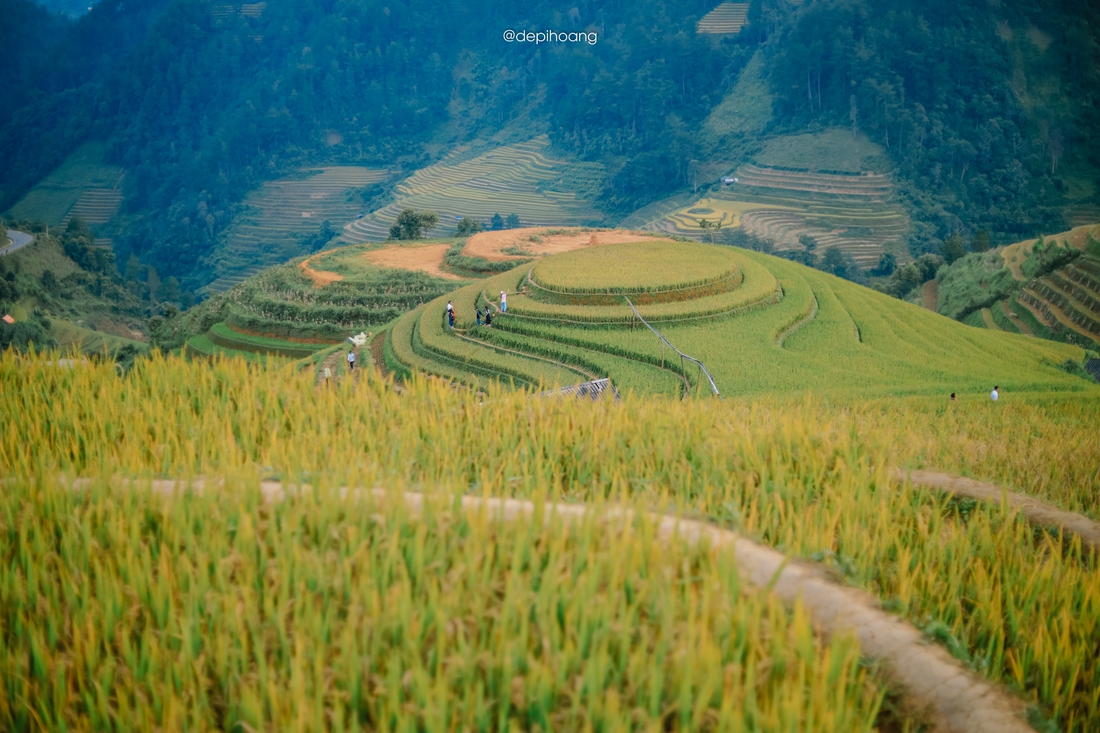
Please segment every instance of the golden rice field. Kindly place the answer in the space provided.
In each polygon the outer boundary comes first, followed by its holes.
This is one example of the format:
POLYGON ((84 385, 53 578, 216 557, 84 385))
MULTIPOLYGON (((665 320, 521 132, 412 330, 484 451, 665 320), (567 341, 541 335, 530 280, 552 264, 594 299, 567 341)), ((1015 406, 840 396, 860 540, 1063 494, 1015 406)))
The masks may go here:
POLYGON ((0 357, 4 497, 0 507, 0 728, 18 730, 180 727, 278 729, 578 727, 746 730, 868 730, 881 724, 885 684, 861 664, 854 640, 813 636, 804 614, 744 585, 724 554, 655 542, 645 525, 624 533, 527 521, 498 526, 450 504, 448 492, 625 504, 706 517, 794 556, 821 563, 841 582, 865 589, 982 675, 1021 696, 1036 716, 1065 731, 1090 731, 1100 725, 1100 568, 1076 538, 1041 531, 999 506, 954 500, 895 483, 892 467, 932 467, 989 479, 1097 517, 1100 512, 1100 398, 1095 391, 1005 395, 998 404, 968 398, 952 406, 939 397, 801 397, 682 401, 654 395, 594 403, 535 397, 493 386, 484 395, 413 377, 400 393, 377 376, 319 389, 309 371, 265 369, 236 360, 201 363, 170 357, 140 362, 126 377, 97 362, 66 370, 47 365, 58 355, 18 358, 0 357), (398 502, 342 500, 331 489, 343 485, 440 491, 440 504, 414 518, 398 502), (203 495, 156 496, 121 478, 210 478, 203 495), (260 478, 310 482, 317 491, 271 505, 260 500, 260 478), (92 479, 81 491, 65 487, 60 476, 92 479))
POLYGON ((894 201, 894 189, 891 176, 871 173, 843 174, 745 164, 732 174, 736 181, 650 222, 647 229, 699 239, 719 229, 740 228, 774 245, 776 251, 802 251, 801 237, 808 234, 816 241, 818 255, 833 246, 850 255, 862 267, 874 267, 883 252, 892 252, 904 260, 907 256, 900 243, 908 228, 908 222, 903 212, 894 201))

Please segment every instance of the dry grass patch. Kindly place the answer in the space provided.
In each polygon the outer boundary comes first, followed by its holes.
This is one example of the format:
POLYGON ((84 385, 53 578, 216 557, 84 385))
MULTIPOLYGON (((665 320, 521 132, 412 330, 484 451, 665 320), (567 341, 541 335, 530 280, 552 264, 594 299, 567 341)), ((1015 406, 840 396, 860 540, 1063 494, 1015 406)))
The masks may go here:
POLYGON ((362 256, 373 264, 381 267, 424 272, 436 277, 452 280, 463 280, 459 276, 442 269, 445 255, 450 245, 446 243, 425 245, 395 245, 367 252, 362 256))
POLYGON ((465 256, 482 258, 493 261, 517 260, 533 256, 548 256, 567 252, 592 245, 594 236, 597 244, 615 244, 633 242, 649 238, 652 234, 619 229, 610 230, 537 228, 529 228, 483 232, 475 235, 468 240, 463 250, 465 256), (531 255, 509 255, 504 250, 515 247, 530 251, 531 255))

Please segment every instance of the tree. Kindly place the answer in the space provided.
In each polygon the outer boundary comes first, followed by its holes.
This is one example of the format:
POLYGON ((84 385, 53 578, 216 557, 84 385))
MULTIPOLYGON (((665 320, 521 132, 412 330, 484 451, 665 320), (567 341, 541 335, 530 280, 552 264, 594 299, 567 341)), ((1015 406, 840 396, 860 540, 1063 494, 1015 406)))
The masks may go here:
POLYGON ((337 233, 333 229, 329 220, 325 219, 322 223, 319 230, 310 247, 310 252, 316 252, 323 248, 325 245, 335 237, 337 233))
POLYGON ((939 255, 931 253, 926 253, 917 258, 913 264, 917 267, 921 277, 921 283, 931 280, 936 278, 938 270, 945 264, 945 259, 939 255))
POLYGON ((173 303, 180 302, 180 291, 179 282, 177 278, 173 276, 169 276, 164 282, 163 296, 164 300, 173 303))
POLYGON ((889 292, 897 298, 903 298, 916 287, 920 286, 923 282, 920 268, 917 267, 915 263, 910 263, 897 269, 891 277, 889 287, 889 292))
POLYGON ((467 237, 476 233, 482 231, 482 226, 478 221, 469 217, 463 217, 458 223, 454 235, 456 238, 467 237))
POLYGON ((702 240, 708 243, 715 243, 716 238, 715 233, 719 232, 722 228, 722 224, 721 219, 713 222, 704 218, 698 220, 699 227, 704 232, 702 240))
POLYGON ((32 343, 38 349, 55 347, 57 343, 41 320, 37 321, 32 320, 13 324, 0 323, 0 352, 10 347, 20 351, 26 351, 32 343))
POLYGON ((962 237, 956 232, 941 245, 941 252, 947 264, 951 264, 961 258, 966 254, 965 246, 962 237))
POLYGON ((843 253, 836 245, 826 248, 821 264, 821 269, 834 275, 841 278, 850 279, 849 269, 843 253))
POLYGON ((134 253, 131 253, 128 259, 126 267, 126 279, 131 282, 136 282, 139 277, 141 269, 141 262, 134 253))
POLYGON ((521 224, 520 220, 517 214, 513 213, 508 215, 505 224, 505 229, 515 229, 520 228, 521 224))
POLYGON ((896 256, 891 253, 883 253, 880 257, 879 263, 871 272, 872 275, 880 277, 890 277, 897 268, 896 256))
POLYGON ((157 302, 157 297, 160 290, 161 282, 156 270, 151 264, 147 269, 147 278, 146 282, 148 291, 148 298, 151 303, 157 302))
POLYGON ((412 209, 405 209, 399 214, 395 223, 390 230, 390 239, 397 240, 414 240, 424 238, 427 232, 434 228, 439 223, 439 218, 435 211, 422 211, 418 212, 412 209))
POLYGON ((799 242, 804 249, 799 255, 798 259, 806 266, 813 267, 817 267, 817 256, 815 252, 817 245, 816 241, 811 235, 805 234, 799 235, 799 242))
POLYGON ((42 272, 41 279, 42 286, 47 293, 54 294, 59 290, 60 283, 52 271, 52 270, 47 269, 42 272))
POLYGON ((495 213, 491 219, 490 224, 490 229, 494 231, 498 231, 504 229, 504 222, 499 213, 495 213))
POLYGON ((988 251, 990 248, 990 236, 988 231, 984 229, 979 229, 975 234, 971 242, 970 248, 972 252, 982 253, 988 251))

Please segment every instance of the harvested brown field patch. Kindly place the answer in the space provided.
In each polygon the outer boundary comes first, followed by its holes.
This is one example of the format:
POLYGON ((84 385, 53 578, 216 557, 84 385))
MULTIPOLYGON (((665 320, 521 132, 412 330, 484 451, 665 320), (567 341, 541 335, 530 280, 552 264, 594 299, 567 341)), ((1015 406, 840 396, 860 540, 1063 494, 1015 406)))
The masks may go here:
POLYGON ((482 232, 471 237, 463 250, 463 255, 497 261, 559 254, 591 245, 594 236, 599 245, 634 242, 652 237, 654 235, 619 229, 609 230, 587 230, 575 229, 567 230, 541 227, 482 232), (526 256, 508 255, 503 250, 511 247, 518 247, 533 253, 526 256), (567 232, 559 234, 547 234, 548 231, 567 232), (533 241, 530 237, 538 237, 542 241, 533 241))
POLYGON ((435 277, 453 280, 463 280, 460 276, 442 269, 445 255, 450 245, 446 243, 426 245, 395 245, 367 252, 363 256, 371 263, 381 267, 419 271, 424 272, 435 277))

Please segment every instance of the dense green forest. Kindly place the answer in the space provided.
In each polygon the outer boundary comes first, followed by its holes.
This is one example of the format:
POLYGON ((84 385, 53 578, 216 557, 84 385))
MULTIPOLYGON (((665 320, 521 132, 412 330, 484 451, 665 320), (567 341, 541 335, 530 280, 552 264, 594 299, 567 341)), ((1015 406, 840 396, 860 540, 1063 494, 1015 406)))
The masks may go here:
POLYGON ((955 232, 992 231, 1004 242, 1040 231, 1059 231, 1066 225, 1057 207, 1066 186, 1062 174, 1079 175, 1082 166, 1093 179, 1100 164, 1100 147, 1094 144, 1100 123, 1100 5, 1084 0, 1033 3, 935 2, 910 3, 867 0, 859 3, 815 2, 796 12, 783 2, 757 3, 758 23, 770 19, 773 27, 767 49, 779 125, 793 131, 817 124, 850 124, 887 148, 899 167, 918 218, 911 251, 928 251, 955 232))
POLYGON ((995 243, 1062 229, 1068 189, 1093 186, 1100 158, 1094 139, 1100 125, 1100 7, 1088 2, 928 2, 755 0, 750 7, 750 24, 737 36, 700 36, 694 24, 716 4, 711 0, 598 1, 569 4, 480 0, 443 7, 377 0, 270 0, 259 14, 197 0, 104 1, 75 21, 44 12, 24 0, 0 0, 11 36, 48 39, 0 63, 8 104, 0 113, 0 211, 7 209, 84 141, 105 141, 110 163, 125 168, 125 208, 112 235, 120 262, 133 255, 191 289, 211 281, 207 258, 248 190, 306 164, 351 164, 412 170, 436 161, 460 143, 491 138, 516 141, 547 132, 559 153, 605 165, 606 181, 594 204, 612 220, 691 186, 700 161, 740 162, 770 136, 848 126, 887 149, 912 221, 910 253, 936 251, 952 234, 988 230, 995 243), (734 89, 741 72, 758 53, 772 102, 771 122, 759 134, 717 137, 700 134, 703 121, 734 89), (501 42, 507 28, 585 30, 598 33, 598 43, 536 45, 501 42))

